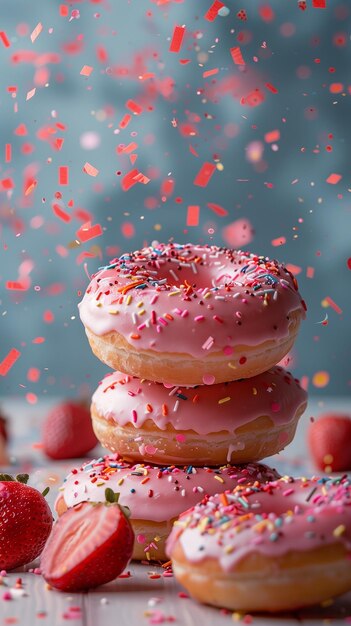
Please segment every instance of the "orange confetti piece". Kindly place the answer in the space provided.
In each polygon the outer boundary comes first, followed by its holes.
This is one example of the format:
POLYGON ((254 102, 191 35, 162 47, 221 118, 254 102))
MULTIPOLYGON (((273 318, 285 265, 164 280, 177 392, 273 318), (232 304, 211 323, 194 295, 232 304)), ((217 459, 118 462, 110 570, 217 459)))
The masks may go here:
POLYGON ((90 163, 86 162, 82 170, 90 176, 95 177, 99 174, 99 170, 92 165, 90 163))
POLYGON ((318 388, 322 388, 328 385, 328 384, 330 380, 330 376, 328 372, 324 371, 319 371, 314 374, 312 380, 313 385, 318 388))
POLYGON ((233 62, 237 65, 245 65, 245 61, 244 61, 240 47, 234 47, 229 49, 232 57, 233 62))
POLYGON ((183 39, 185 32, 185 27, 183 26, 179 26, 175 25, 173 33, 172 38, 169 49, 170 52, 177 53, 180 51, 182 45, 183 39))
POLYGON ((37 181, 35 180, 29 180, 26 186, 24 191, 24 195, 27 196, 31 194, 35 189, 37 185, 37 181))
POLYGON ((103 231, 102 232, 102 227, 98 224, 92 226, 90 222, 86 222, 88 223, 84 224, 77 230, 76 235, 81 242, 84 242, 99 236, 102 235, 103 231))
POLYGON ((336 313, 341 314, 342 314, 342 310, 334 301, 331 297, 327 296, 328 297, 325 297, 322 303, 323 306, 330 306, 336 313))
POLYGON ((59 185, 64 186, 68 185, 69 181, 69 170, 68 166, 60 166, 58 172, 58 179, 59 185))
POLYGON ((138 148, 138 144, 134 142, 132 142, 127 145, 128 146, 121 145, 123 146, 118 146, 116 150, 118 154, 124 153, 128 154, 132 152, 138 148))
POLYGON ((12 158, 12 148, 11 144, 6 143, 5 146, 5 161, 6 163, 10 163, 12 158))
POLYGON ((10 351, 0 364, 0 375, 2 376, 6 376, 9 371, 15 363, 22 353, 13 347, 10 351))
POLYGON ((56 203, 52 205, 52 208, 54 213, 58 218, 67 223, 69 223, 71 220, 71 216, 66 212, 57 204, 56 203))
POLYGON ((6 34, 6 32, 2 31, 0 31, 0 38, 4 46, 4 47, 8 48, 11 45, 9 40, 6 34))
POLYGON ((331 83, 329 87, 329 91, 334 94, 341 93, 344 91, 344 85, 341 83, 331 83))
POLYGON ((280 138, 280 131, 278 130, 272 130, 274 131, 267 132, 264 136, 265 141, 268 143, 272 143, 278 141, 280 138))
POLYGON ((211 209, 214 213, 221 217, 223 217, 228 215, 228 211, 219 205, 214 203, 207 203, 207 207, 211 209))
POLYGON ((130 99, 126 102, 126 107, 136 115, 140 115, 142 112, 142 107, 139 105, 134 101, 130 99))
POLYGON ((212 68, 214 69, 204 71, 203 74, 203 78, 206 78, 216 74, 220 71, 219 70, 218 68, 212 68))
POLYGON ((93 70, 93 67, 86 65, 84 65, 81 70, 80 72, 80 76, 81 75, 88 77, 90 76, 93 70))
POLYGON ((43 27, 41 23, 42 22, 39 22, 32 32, 30 36, 32 43, 35 41, 42 31, 43 27))
POLYGON ((272 246, 276 247, 279 246, 284 245, 286 242, 286 238, 283 236, 276 238, 271 241, 272 246))
POLYGON ((343 177, 339 174, 333 173, 331 174, 330 174, 326 180, 327 183, 334 185, 338 183, 342 178, 343 177))
POLYGON ((205 162, 196 176, 194 180, 194 185, 196 185, 202 187, 206 187, 212 176, 216 168, 216 166, 211 163, 207 162, 205 162))
POLYGON ((210 7, 204 16, 207 21, 213 22, 217 17, 218 15, 218 11, 225 5, 219 0, 215 0, 210 7))
POLYGON ((199 222, 200 208, 200 206, 196 205, 189 205, 187 210, 187 214, 186 225, 190 227, 197 226, 198 226, 199 222))

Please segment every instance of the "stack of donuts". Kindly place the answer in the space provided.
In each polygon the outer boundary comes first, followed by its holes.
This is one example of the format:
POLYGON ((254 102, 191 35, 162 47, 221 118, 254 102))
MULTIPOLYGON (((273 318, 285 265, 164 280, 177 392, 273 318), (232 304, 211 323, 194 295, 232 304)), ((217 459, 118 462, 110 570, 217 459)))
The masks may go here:
MULTIPOLYGON (((62 487, 56 505, 59 514, 84 500, 104 501, 106 486, 120 493, 120 503, 129 507, 136 538, 133 557, 137 559, 166 559, 165 544, 174 520, 186 510, 174 527, 168 545, 168 555, 172 557, 175 573, 192 595, 205 602, 233 608, 274 610, 271 590, 257 593, 257 585, 266 584, 272 559, 291 551, 293 534, 288 534, 288 542, 279 541, 284 511, 291 507, 293 519, 304 488, 324 490, 324 485, 289 484, 293 479, 281 479, 275 471, 257 462, 279 452, 293 439, 298 421, 306 407, 307 395, 293 376, 277 364, 292 347, 306 308, 299 294, 296 280, 287 269, 276 261, 249 253, 211 246, 167 244, 156 244, 115 259, 94 275, 79 306, 81 319, 94 354, 114 371, 104 378, 92 396, 91 413, 95 433, 109 454, 71 471, 62 487), (250 574, 258 567, 262 570, 250 587, 250 574), (265 543, 267 531, 274 550, 269 551, 265 543), (270 517, 269 501, 275 514, 270 517), (295 494, 290 505, 289 494, 295 494)), ((291 608, 285 586, 277 608, 291 608)), ((283 578, 276 566, 273 574, 283 589, 283 578)), ((301 533, 301 521, 290 528, 301 533)), ((345 517, 340 514, 340 537, 345 517)), ((319 542, 311 541, 312 551, 319 542)))

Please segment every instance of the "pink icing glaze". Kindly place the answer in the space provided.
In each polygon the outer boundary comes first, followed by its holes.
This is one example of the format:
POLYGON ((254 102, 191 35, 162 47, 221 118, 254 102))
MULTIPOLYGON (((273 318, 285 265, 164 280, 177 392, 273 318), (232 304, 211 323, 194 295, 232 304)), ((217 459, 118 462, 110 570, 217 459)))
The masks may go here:
POLYGON ((159 429, 164 430, 170 423, 175 430, 192 430, 202 435, 212 432, 227 431, 231 432, 260 416, 269 416, 274 425, 285 424, 295 418, 296 410, 307 401, 307 395, 290 373, 277 366, 266 372, 255 377, 234 382, 190 388, 167 388, 161 384, 139 379, 117 372, 107 375, 94 393, 92 400, 100 416, 113 420, 121 426, 131 424, 138 428, 142 428, 145 421, 151 419, 159 429))
POLYGON ((351 550, 351 486, 348 478, 331 479, 295 479, 284 477, 277 481, 256 487, 240 487, 226 493, 227 503, 223 501, 223 495, 211 497, 183 514, 175 524, 167 544, 167 553, 171 557, 175 543, 179 540, 189 562, 198 562, 207 557, 217 559, 225 572, 235 568, 236 564, 247 557, 250 553, 257 552, 272 558, 294 551, 305 551, 336 542, 342 542, 347 550, 351 550))
POLYGON ((151 466, 146 464, 132 464, 119 459, 117 454, 101 458, 84 465, 79 469, 75 469, 69 474, 60 490, 66 504, 69 508, 83 501, 101 502, 105 500, 105 489, 108 487, 120 493, 119 503, 130 508, 131 518, 161 522, 176 518, 181 512, 194 505, 207 494, 212 494, 232 488, 242 482, 249 482, 273 480, 279 476, 276 471, 264 465, 252 463, 245 466, 227 466, 217 469, 188 467, 184 468, 151 466))
POLYGON ((157 244, 133 253, 123 255, 95 274, 79 306, 81 321, 95 334, 100 336, 115 330, 138 349, 151 349, 156 352, 186 353, 198 358, 205 358, 207 354, 222 352, 227 355, 238 345, 254 346, 267 340, 282 339, 288 336, 289 314, 293 311, 300 311, 304 318, 306 308, 298 292, 296 280, 284 266, 273 260, 244 252, 209 246, 166 244, 157 244), (136 287, 130 287, 135 282, 136 287))

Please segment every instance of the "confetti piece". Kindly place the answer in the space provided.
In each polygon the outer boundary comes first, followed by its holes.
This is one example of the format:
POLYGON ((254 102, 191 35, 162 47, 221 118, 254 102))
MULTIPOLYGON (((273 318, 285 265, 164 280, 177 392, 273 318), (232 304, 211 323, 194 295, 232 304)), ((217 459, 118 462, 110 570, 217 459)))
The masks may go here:
POLYGON ((286 242, 286 238, 283 236, 277 238, 272 240, 271 242, 272 246, 276 247, 279 246, 284 245, 286 242))
POLYGON ((234 47, 229 49, 232 57, 233 62, 237 65, 245 65, 245 62, 242 55, 240 47, 234 47))
POLYGON ((136 177, 139 173, 139 170, 135 168, 126 174, 121 181, 121 186, 123 191, 127 191, 137 183, 136 177))
POLYGON ((101 46, 97 46, 96 50, 96 54, 98 59, 100 63, 104 64, 108 62, 108 54, 106 50, 103 46, 99 45, 101 46))
POLYGON ((200 206, 196 205, 189 205, 187 210, 187 214, 186 225, 190 227, 193 226, 198 226, 199 222, 200 208, 200 206))
POLYGON ((23 123, 22 123, 15 129, 14 134, 18 136, 24 136, 28 134, 28 132, 25 124, 23 123))
POLYGON ((216 168, 217 167, 213 164, 208 162, 205 162, 196 176, 194 180, 194 185, 196 185, 202 187, 206 187, 212 176, 216 168))
POLYGON ((11 45, 6 34, 6 32, 2 31, 0 31, 0 38, 3 44, 7 49, 11 45))
POLYGON ((313 8, 318 8, 322 9, 326 8, 326 0, 312 0, 312 4, 313 8))
POLYGON ((338 314, 342 314, 342 310, 334 301, 331 297, 328 296, 324 298, 324 299, 322 302, 322 306, 327 307, 325 306, 329 306, 338 314))
POLYGON ((122 129, 126 128, 130 122, 131 120, 131 115, 129 114, 125 114, 121 121, 120 120, 119 127, 122 129))
POLYGON ((224 217, 228 215, 228 211, 219 205, 214 203, 207 203, 207 207, 211 209, 214 213, 221 217, 224 217))
POLYGON ((81 70, 80 73, 80 75, 88 77, 90 76, 93 70, 93 67, 86 65, 84 65, 81 70))
POLYGON ((59 166, 58 175, 58 181, 59 185, 64 186, 68 185, 69 181, 69 170, 68 166, 59 166))
POLYGON ((52 207, 54 214, 60 219, 66 223, 69 223, 71 220, 71 216, 66 212, 57 204, 53 204, 52 207))
POLYGON ((87 173, 88 175, 92 177, 96 177, 99 173, 99 170, 92 165, 90 163, 86 162, 83 168, 83 172, 87 173))
POLYGON ((306 271, 306 277, 310 279, 312 279, 314 278, 315 270, 314 268, 309 266, 306 271))
POLYGON ((10 351, 0 364, 0 375, 2 376, 6 376, 9 371, 15 363, 22 353, 13 347, 10 351))
POLYGON ((183 39, 185 32, 185 27, 183 26, 175 26, 173 33, 172 38, 169 49, 170 52, 178 53, 180 50, 182 45, 183 39))
POLYGON ((12 158, 12 148, 11 144, 6 143, 5 146, 5 163, 10 163, 12 158))
POLYGON ((26 101, 30 100, 35 94, 36 92, 36 88, 34 88, 28 92, 27 93, 26 97, 26 101))
POLYGON ((206 78, 216 74, 220 71, 219 70, 218 68, 212 68, 214 69, 207 70, 203 72, 203 78, 206 78))
POLYGON ((222 236, 225 242, 230 246, 235 248, 239 248, 250 243, 254 237, 254 231, 251 222, 245 218, 241 218, 229 224, 222 229, 222 236))
POLYGON ((223 3, 218 0, 215 0, 208 10, 204 17, 205 17, 205 19, 211 22, 213 22, 217 17, 218 13, 221 8, 225 6, 223 3))
POLYGON ((301 273, 302 269, 301 267, 287 262, 286 267, 293 275, 297 275, 301 273))
POLYGON ((319 371, 314 374, 312 379, 312 383, 315 387, 320 388, 327 386, 330 380, 330 376, 328 372, 324 371, 319 371))
POLYGON ((76 236, 81 242, 85 242, 89 240, 99 236, 103 234, 102 228, 99 223, 93 226, 92 227, 91 222, 88 222, 84 224, 76 231, 76 236))
POLYGON ((122 145, 120 146, 116 149, 118 153, 119 154, 123 153, 128 154, 134 151, 138 148, 138 144, 134 142, 132 142, 127 145, 127 146, 122 145))
POLYGON ((33 44, 42 31, 43 28, 41 22, 39 22, 32 32, 30 36, 30 37, 33 44))
POLYGON ((0 180, 1 190, 2 191, 6 191, 14 188, 14 184, 12 179, 11 178, 8 178, 0 180))
POLYGON ((126 107, 136 115, 140 115, 142 112, 142 107, 139 105, 134 101, 130 99, 126 102, 126 107))
POLYGON ((278 141, 280 138, 280 131, 278 130, 274 130, 269 132, 268 132, 264 135, 264 139, 266 142, 267 143, 272 143, 278 141))
POLYGON ((338 183, 342 178, 343 177, 339 174, 333 173, 331 174, 330 174, 326 180, 327 183, 334 185, 338 183))
POLYGON ((41 374, 39 369, 34 367, 30 367, 27 373, 27 380, 34 383, 37 382, 40 378, 40 374, 41 374))
POLYGON ((274 94, 276 94, 278 93, 278 89, 271 84, 272 83, 265 83, 265 86, 267 89, 268 90, 274 94))
POLYGON ((62 3, 59 7, 59 13, 61 17, 67 17, 69 13, 69 7, 66 5, 62 5, 62 3))

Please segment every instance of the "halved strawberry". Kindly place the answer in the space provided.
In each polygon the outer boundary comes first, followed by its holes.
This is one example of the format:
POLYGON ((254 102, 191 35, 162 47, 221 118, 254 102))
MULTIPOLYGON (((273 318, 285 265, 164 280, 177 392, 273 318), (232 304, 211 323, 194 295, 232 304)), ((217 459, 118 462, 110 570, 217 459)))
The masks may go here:
POLYGON ((116 502, 96 503, 85 502, 69 510, 57 520, 41 557, 41 570, 46 581, 52 586, 62 591, 69 592, 84 591, 106 583, 116 578, 124 570, 132 556, 134 538, 134 534, 131 526, 121 507, 116 502))
POLYGON ((82 457, 95 447, 98 442, 93 430, 89 408, 83 404, 75 401, 64 401, 53 407, 47 416, 43 428, 43 450, 48 457, 52 459, 57 460, 82 457))
POLYGON ((311 423, 308 433, 308 441, 312 457, 316 466, 326 472, 326 473, 351 470, 351 416, 349 415, 331 413, 322 415, 315 422, 311 423))

